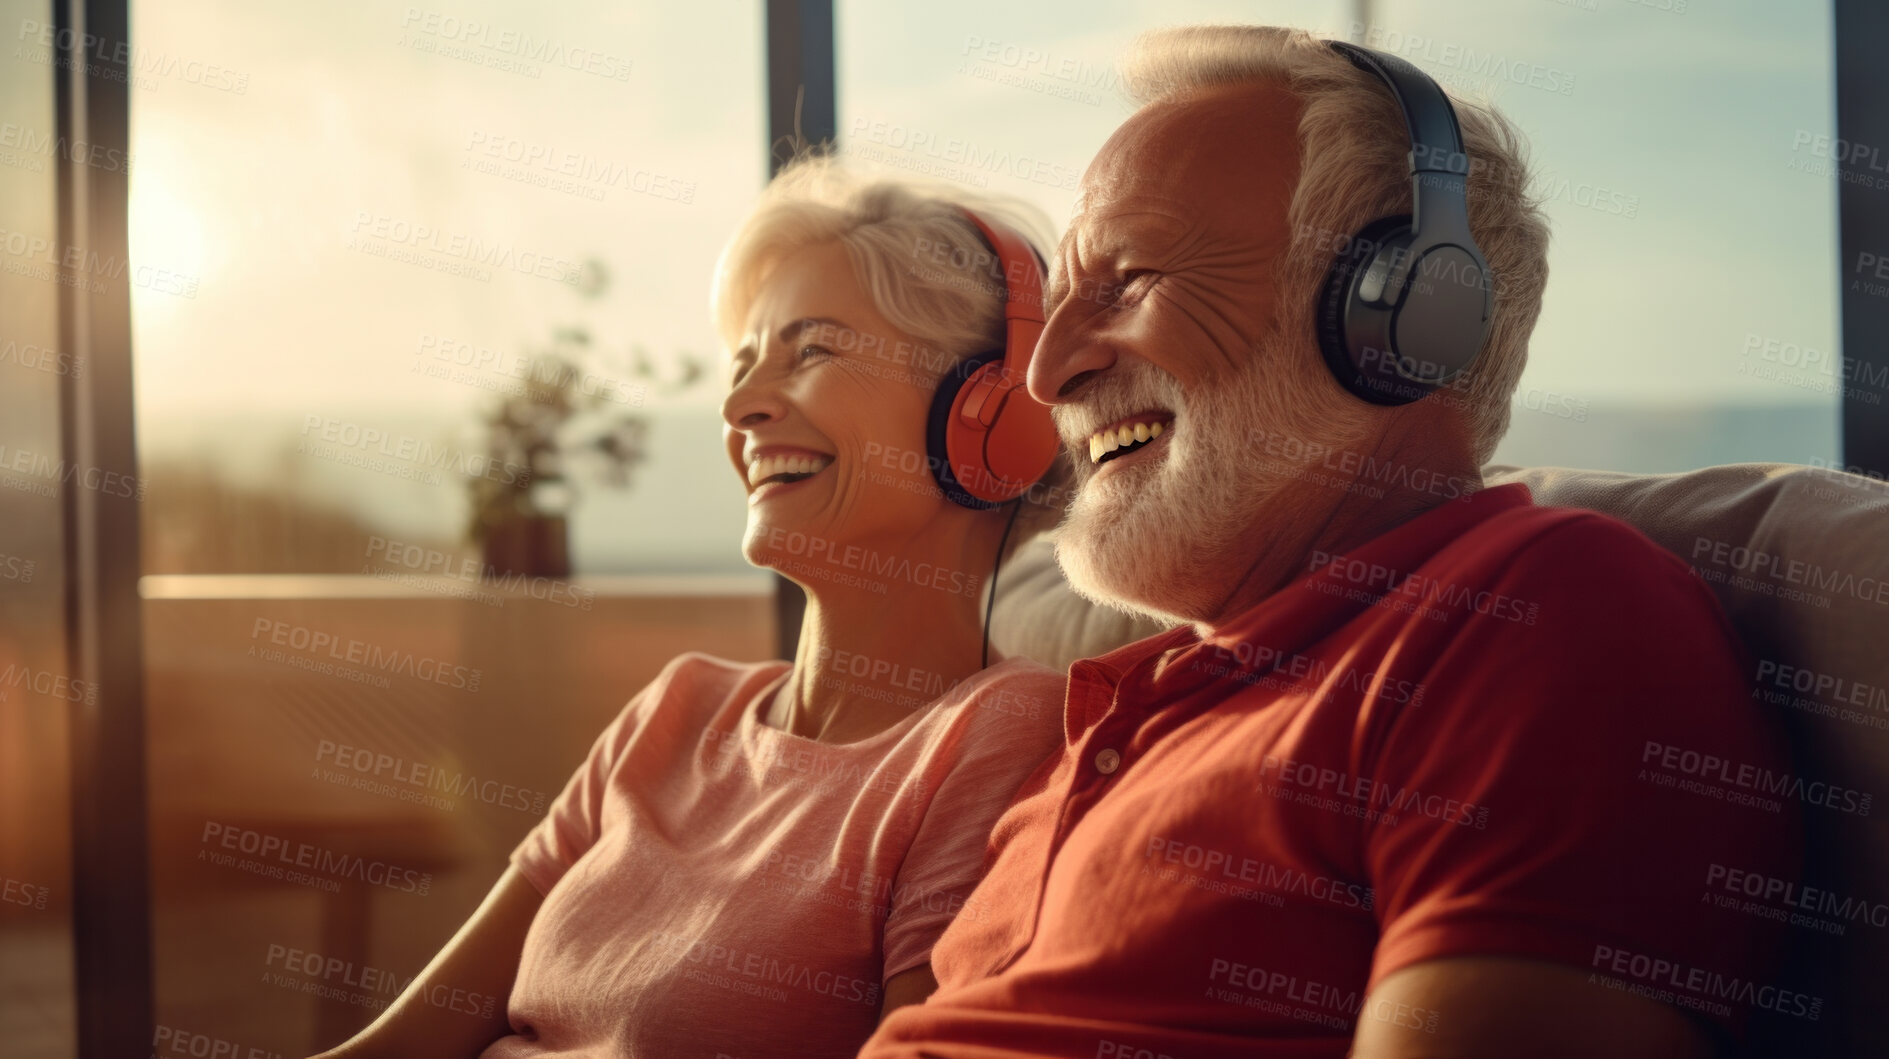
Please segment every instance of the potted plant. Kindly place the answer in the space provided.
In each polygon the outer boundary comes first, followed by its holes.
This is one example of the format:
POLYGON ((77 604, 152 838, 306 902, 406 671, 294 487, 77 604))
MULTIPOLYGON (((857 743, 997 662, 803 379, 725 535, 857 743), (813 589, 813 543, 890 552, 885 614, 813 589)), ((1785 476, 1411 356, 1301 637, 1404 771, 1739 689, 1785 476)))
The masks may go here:
MULTIPOLYGON (((528 353, 513 372, 523 385, 520 392, 503 396, 482 415, 487 464, 468 477, 471 493, 470 536, 480 548, 487 576, 570 577, 569 512, 578 499, 580 477, 617 489, 631 485, 631 469, 646 458, 648 418, 641 408, 654 385, 669 393, 691 386, 703 376, 702 364, 684 351, 678 378, 662 383, 642 346, 631 346, 634 363, 627 377, 598 370, 589 332, 580 327, 555 328, 548 345, 528 353)), ((598 278, 587 293, 594 297, 603 282, 598 278)), ((602 272, 593 262, 592 276, 602 272)))

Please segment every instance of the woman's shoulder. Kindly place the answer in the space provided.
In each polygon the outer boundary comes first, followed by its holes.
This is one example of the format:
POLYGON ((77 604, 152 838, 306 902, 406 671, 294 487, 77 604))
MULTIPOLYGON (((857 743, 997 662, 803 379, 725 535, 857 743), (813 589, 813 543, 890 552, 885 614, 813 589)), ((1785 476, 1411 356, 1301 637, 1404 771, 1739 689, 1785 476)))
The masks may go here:
POLYGON ((665 665, 662 674, 670 680, 691 683, 738 682, 744 678, 756 675, 774 675, 791 666, 789 662, 777 659, 751 662, 734 661, 699 651, 687 651, 678 655, 665 665))
POLYGON ((707 719, 732 697, 750 692, 790 667, 786 661, 737 662, 698 651, 689 651, 678 655, 669 661, 638 697, 646 711, 653 715, 689 716, 707 719))
POLYGON ((1067 681, 1064 673, 1024 657, 1012 657, 966 678, 948 692, 946 705, 957 718, 967 738, 1013 744, 1044 744, 1062 739, 1063 713, 1067 681))

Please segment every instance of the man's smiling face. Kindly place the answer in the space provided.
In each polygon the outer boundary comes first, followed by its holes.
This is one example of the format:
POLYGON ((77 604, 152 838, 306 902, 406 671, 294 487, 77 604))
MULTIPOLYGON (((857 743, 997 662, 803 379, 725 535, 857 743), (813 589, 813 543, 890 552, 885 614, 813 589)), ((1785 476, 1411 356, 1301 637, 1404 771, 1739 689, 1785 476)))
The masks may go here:
POLYGON ((1268 539, 1263 520, 1293 517, 1265 506, 1295 480, 1263 463, 1256 439, 1273 433, 1326 444, 1355 440, 1363 419, 1323 373, 1311 335, 1272 336, 1280 299, 1274 268, 1289 248, 1288 208, 1298 176, 1300 102, 1281 85, 1262 82, 1196 92, 1137 111, 1107 142, 1085 175, 1079 206, 1057 255, 1048 300, 1050 318, 1030 370, 1030 391, 1052 407, 1058 429, 1078 468, 1079 493, 1057 538, 1057 556, 1074 586, 1086 596, 1163 619, 1202 621, 1216 615, 1268 539))

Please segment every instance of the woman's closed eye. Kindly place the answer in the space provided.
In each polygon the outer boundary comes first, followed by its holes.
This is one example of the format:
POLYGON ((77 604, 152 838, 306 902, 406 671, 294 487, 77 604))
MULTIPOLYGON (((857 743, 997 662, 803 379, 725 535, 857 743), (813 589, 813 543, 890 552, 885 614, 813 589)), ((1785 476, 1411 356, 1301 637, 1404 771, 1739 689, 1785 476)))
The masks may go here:
MULTIPOLYGON (((796 348, 793 354, 794 366, 835 356, 828 347, 814 344, 808 344, 796 348)), ((752 358, 744 358, 734 365, 730 379, 730 386, 738 386, 754 366, 752 358)))

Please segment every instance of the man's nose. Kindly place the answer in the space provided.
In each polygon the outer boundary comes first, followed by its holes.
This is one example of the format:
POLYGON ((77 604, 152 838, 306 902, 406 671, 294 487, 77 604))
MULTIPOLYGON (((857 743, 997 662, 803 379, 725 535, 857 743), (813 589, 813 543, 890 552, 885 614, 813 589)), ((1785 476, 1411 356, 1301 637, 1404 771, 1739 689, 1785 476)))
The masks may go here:
POLYGON ((1113 366, 1115 358, 1108 344, 1085 334, 1081 324, 1090 314, 1082 311, 1078 295, 1072 292, 1063 299, 1046 323, 1028 371, 1027 384, 1030 393, 1037 401, 1050 405, 1068 401, 1088 377, 1113 366))

